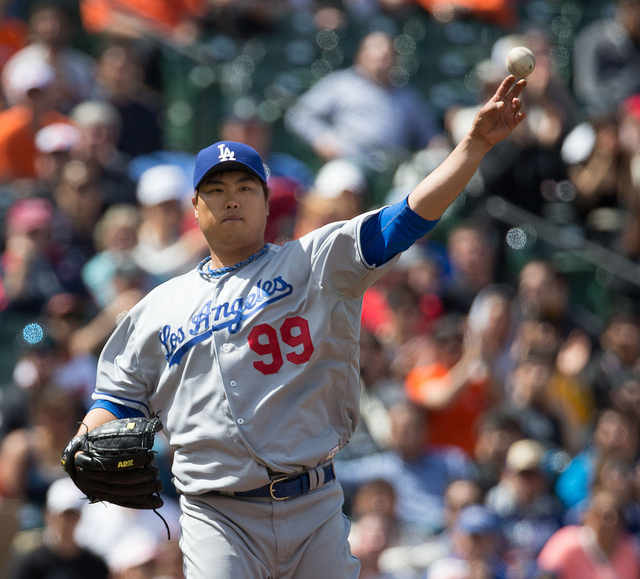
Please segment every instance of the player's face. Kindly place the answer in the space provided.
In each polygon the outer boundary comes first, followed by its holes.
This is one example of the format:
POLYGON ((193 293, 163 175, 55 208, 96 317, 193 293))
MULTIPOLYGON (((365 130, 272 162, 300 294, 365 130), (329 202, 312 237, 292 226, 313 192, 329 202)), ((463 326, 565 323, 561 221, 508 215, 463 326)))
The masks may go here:
POLYGON ((201 184, 193 200, 195 215, 211 249, 214 265, 225 266, 232 265, 250 256, 264 246, 264 233, 268 211, 268 204, 261 181, 251 174, 243 171, 229 171, 222 173, 218 173, 206 178, 201 184))

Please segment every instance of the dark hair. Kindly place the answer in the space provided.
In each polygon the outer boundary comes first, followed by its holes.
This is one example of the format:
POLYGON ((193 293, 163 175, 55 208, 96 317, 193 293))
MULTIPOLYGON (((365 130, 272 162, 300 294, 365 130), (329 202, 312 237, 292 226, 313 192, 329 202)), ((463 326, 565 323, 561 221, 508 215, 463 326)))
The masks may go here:
MULTIPOLYGON (((214 174, 218 175, 230 172, 236 170, 234 169, 226 171, 218 171, 205 175, 198 185, 198 188, 195 189, 195 195, 199 194, 198 193, 199 187, 206 183, 214 174)), ((270 188, 264 183, 255 175, 248 171, 244 171, 248 174, 256 178, 260 183, 263 189, 264 195, 266 200, 268 201, 272 194, 270 188)))

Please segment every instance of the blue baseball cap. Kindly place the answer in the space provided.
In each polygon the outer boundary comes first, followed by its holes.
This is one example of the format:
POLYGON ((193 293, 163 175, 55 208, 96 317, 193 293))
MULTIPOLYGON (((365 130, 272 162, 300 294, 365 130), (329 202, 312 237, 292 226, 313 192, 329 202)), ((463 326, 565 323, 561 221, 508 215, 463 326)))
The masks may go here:
POLYGON ((204 177, 214 172, 239 170, 249 172, 258 178, 262 183, 266 184, 267 178, 265 167, 259 154, 251 147, 245 144, 231 141, 220 141, 203 149, 197 154, 193 178, 193 185, 196 190, 204 177))
POLYGON ((484 534, 499 533, 501 529, 501 524, 499 516, 484 506, 474 504, 466 507, 461 511, 455 524, 456 529, 468 534, 484 534))

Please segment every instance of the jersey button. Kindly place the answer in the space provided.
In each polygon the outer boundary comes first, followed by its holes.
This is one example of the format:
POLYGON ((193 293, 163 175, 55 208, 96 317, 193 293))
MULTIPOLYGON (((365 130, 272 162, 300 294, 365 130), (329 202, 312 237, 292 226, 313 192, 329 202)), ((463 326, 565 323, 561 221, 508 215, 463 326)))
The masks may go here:
POLYGON ((238 424, 240 425, 244 424, 245 420, 242 418, 238 418, 237 421, 238 424))
POLYGON ((222 345, 222 349, 225 351, 228 351, 230 349, 230 345, 229 343, 225 343, 222 345))
POLYGON ((237 382, 235 380, 231 380, 229 384, 230 384, 231 387, 235 388, 237 386, 237 382))

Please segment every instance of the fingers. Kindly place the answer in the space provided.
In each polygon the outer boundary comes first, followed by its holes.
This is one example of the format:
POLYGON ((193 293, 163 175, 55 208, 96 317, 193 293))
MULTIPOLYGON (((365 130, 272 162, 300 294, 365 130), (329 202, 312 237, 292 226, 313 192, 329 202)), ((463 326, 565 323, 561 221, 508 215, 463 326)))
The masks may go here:
MULTIPOLYGON (((512 84, 511 87, 512 87, 510 91, 508 91, 508 97, 514 99, 518 98, 524 89, 527 85, 527 81, 524 79, 519 79, 515 85, 512 84)), ((511 77, 514 79, 515 81, 515 77, 511 77)))
POLYGON ((494 98, 500 100, 505 99, 516 81, 515 76, 509 74, 502 82, 495 93, 494 98))
POLYGON ((493 98, 494 101, 499 102, 506 100, 514 100, 518 98, 527 85, 527 81, 525 79, 521 79, 516 82, 516 78, 512 75, 509 75, 502 81, 493 98))

